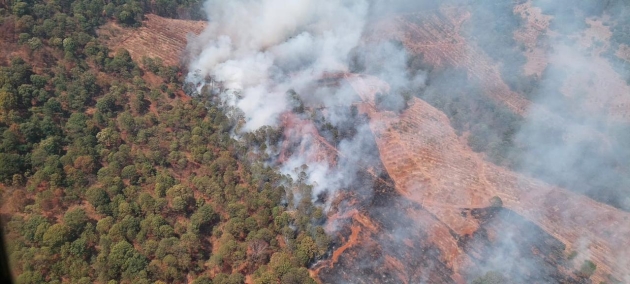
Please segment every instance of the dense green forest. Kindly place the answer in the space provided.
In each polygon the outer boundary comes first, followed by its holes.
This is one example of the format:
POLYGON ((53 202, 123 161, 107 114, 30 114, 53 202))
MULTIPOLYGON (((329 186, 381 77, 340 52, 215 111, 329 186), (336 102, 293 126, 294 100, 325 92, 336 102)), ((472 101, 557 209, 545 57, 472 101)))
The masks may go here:
POLYGON ((96 38, 95 29, 107 21, 115 21, 128 26, 140 26, 144 13, 152 12, 166 16, 179 16, 199 3, 182 1, 110 1, 90 0, 0 1, 0 131, 0 170, 1 210, 11 266, 17 283, 243 283, 246 278, 252 283, 314 283, 305 267, 325 255, 330 244, 322 226, 324 220, 322 210, 311 203, 309 186, 304 183, 304 174, 297 169, 299 180, 291 180, 258 161, 245 145, 267 141, 273 129, 247 135, 240 143, 229 136, 233 123, 204 97, 190 99, 181 92, 181 76, 176 67, 163 66, 158 59, 147 58, 135 63, 126 50, 110 51, 96 38))

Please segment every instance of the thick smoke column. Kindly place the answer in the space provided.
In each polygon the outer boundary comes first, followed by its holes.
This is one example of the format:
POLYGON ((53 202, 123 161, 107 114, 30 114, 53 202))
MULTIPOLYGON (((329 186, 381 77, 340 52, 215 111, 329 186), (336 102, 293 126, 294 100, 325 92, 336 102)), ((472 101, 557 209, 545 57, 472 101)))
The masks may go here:
MULTIPOLYGON (((352 112, 352 104, 360 99, 347 84, 334 84, 330 86, 320 83, 332 74, 338 82, 349 70, 348 63, 350 58, 356 56, 358 47, 366 45, 360 41, 368 19, 376 14, 374 3, 363 0, 357 1, 334 0, 330 1, 301 0, 295 1, 267 0, 253 1, 249 0, 225 1, 210 0, 206 2, 205 8, 209 18, 209 27, 188 46, 193 59, 189 64, 187 82, 196 85, 200 91, 209 79, 221 86, 219 97, 224 104, 239 110, 244 124, 237 131, 252 132, 264 126, 305 128, 304 125, 282 125, 282 115, 293 111, 297 104, 304 104, 308 107, 326 109, 319 121, 352 134, 340 137, 334 147, 339 159, 333 169, 329 161, 315 161, 311 158, 319 149, 313 146, 317 138, 305 134, 298 143, 301 150, 282 161, 282 171, 296 178, 295 169, 304 164, 308 164, 308 182, 314 185, 313 198, 324 192, 331 194, 342 188, 347 188, 355 182, 357 171, 362 170, 360 160, 368 156, 361 154, 366 150, 363 143, 372 136, 366 121, 357 122, 356 111, 352 112), (298 102, 290 94, 297 94, 298 102)), ((393 86, 392 93, 382 96, 383 103, 397 110, 404 108, 404 99, 398 94, 409 85, 423 85, 425 74, 409 75, 406 69, 407 54, 403 47, 386 42, 365 48, 366 54, 377 54, 362 62, 375 62, 361 67, 361 71, 380 76, 393 86)))
POLYGON ((286 98, 286 91, 295 90, 300 95, 305 87, 327 71, 346 71, 345 63, 350 50, 358 44, 364 26, 368 8, 367 1, 323 1, 306 0, 290 1, 272 0, 250 1, 223 1, 209 0, 205 6, 210 21, 209 26, 195 41, 193 46, 188 48, 202 50, 190 64, 190 72, 187 81, 198 83, 208 76, 223 84, 224 88, 238 93, 240 98, 233 101, 234 105, 244 112, 246 123, 244 130, 248 131, 255 130, 265 125, 277 126, 280 114, 289 108, 286 98))
MULTIPOLYGON (((241 131, 254 131, 264 126, 276 127, 280 125, 280 115, 291 111, 295 102, 290 100, 289 91, 296 92, 305 101, 349 106, 351 102, 347 92, 330 93, 336 91, 326 89, 315 95, 309 87, 327 71, 346 71, 345 63, 348 53, 359 43, 368 9, 367 1, 317 1, 311 0, 285 1, 279 0, 243 1, 221 1, 209 0, 205 6, 210 22, 208 28, 188 47, 201 51, 191 63, 187 81, 201 86, 207 77, 221 84, 224 91, 220 95, 224 103, 241 111, 245 121, 241 131)), ((309 157, 317 150, 311 147, 316 137, 303 136, 299 142, 305 151, 299 151, 284 161, 281 170, 297 179, 295 169, 304 164, 310 165, 305 171, 308 176, 308 182, 314 185, 313 198, 325 190, 336 190, 353 180, 341 165, 334 173, 326 161, 309 161, 309 157)))

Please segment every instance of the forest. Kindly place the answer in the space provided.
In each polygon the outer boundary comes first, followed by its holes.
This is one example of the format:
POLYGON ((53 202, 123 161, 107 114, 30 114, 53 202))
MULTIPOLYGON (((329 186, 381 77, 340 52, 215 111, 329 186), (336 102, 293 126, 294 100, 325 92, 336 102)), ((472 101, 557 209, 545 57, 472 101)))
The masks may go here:
POLYGON ((0 65, 0 190, 2 205, 0 209, 11 269, 16 283, 244 283, 246 279, 251 283, 314 283, 306 267, 327 254, 331 242, 321 226, 325 220, 321 209, 310 202, 310 187, 302 179, 292 180, 257 160, 246 145, 255 141, 264 144, 269 133, 250 134, 242 141, 235 141, 229 133, 235 124, 205 97, 189 98, 182 91, 182 75, 178 67, 164 66, 159 58, 147 58, 135 63, 126 50, 108 50, 96 36, 96 28, 108 21, 115 21, 124 26, 139 27, 146 12, 169 17, 200 18, 199 1, 76 0, 28 1, 0 1, 0 45, 2 56, 0 65))

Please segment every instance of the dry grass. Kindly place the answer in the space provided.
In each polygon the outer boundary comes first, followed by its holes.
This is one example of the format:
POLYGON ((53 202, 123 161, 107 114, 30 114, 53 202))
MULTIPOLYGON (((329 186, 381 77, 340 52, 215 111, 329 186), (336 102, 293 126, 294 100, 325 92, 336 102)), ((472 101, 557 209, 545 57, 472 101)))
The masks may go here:
POLYGON ((154 15, 146 15, 146 19, 141 28, 124 28, 113 22, 108 23, 99 29, 98 33, 100 38, 104 40, 107 46, 114 51, 120 48, 126 48, 134 60, 140 61, 143 56, 161 58, 166 65, 175 66, 179 65, 181 57, 186 47, 189 34, 198 34, 202 32, 206 25, 205 21, 197 21, 170 19, 164 18, 154 15))
POLYGON ((496 195, 503 200, 504 206, 523 216, 566 245, 568 249, 578 248, 587 250, 598 267, 597 278, 609 273, 621 279, 629 274, 630 270, 618 261, 630 253, 630 214, 586 197, 512 172, 485 161, 481 155, 475 153, 459 138, 451 127, 448 118, 440 111, 418 99, 413 99, 412 105, 399 117, 389 115, 370 106, 362 108, 371 117, 371 127, 375 135, 382 162, 396 184, 396 188, 403 196, 420 204, 450 228, 463 236, 475 229, 476 224, 472 224, 465 218, 448 212, 460 208, 477 208, 490 206, 489 199, 496 195))
POLYGON ((521 95, 512 91, 506 83, 502 80, 499 66, 473 42, 464 38, 460 33, 463 25, 471 15, 465 7, 450 7, 442 9, 439 13, 431 14, 410 14, 385 19, 380 23, 376 24, 372 37, 377 40, 382 39, 397 39, 403 42, 407 49, 418 54, 423 54, 425 62, 436 67, 459 68, 468 72, 469 76, 479 81, 487 95, 508 108, 515 113, 524 115, 530 103, 521 95))

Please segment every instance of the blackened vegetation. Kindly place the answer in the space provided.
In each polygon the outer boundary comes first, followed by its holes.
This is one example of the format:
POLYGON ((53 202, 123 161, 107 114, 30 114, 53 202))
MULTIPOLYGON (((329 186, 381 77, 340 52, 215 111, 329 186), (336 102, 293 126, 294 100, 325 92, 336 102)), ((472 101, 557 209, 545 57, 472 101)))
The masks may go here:
MULTIPOLYGON (((429 218, 435 222, 439 222, 434 216, 424 210, 416 203, 399 197, 387 199, 378 206, 371 208, 369 216, 383 227, 382 233, 375 237, 382 246, 382 250, 388 254, 397 257, 399 261, 405 265, 400 277, 407 283, 454 283, 453 272, 443 261, 446 257, 443 252, 432 243, 427 235, 430 228, 416 220, 411 219, 407 212, 412 209, 417 214, 414 218, 429 218), (391 210, 391 208, 398 208, 398 210, 391 210)), ((400 283, 400 279, 396 279, 395 283, 400 283)))
POLYGON ((471 271, 469 277, 473 278, 484 274, 484 266, 497 270, 513 283, 590 283, 590 280, 573 275, 567 275, 565 271, 571 271, 567 263, 564 244, 559 240, 548 234, 531 222, 511 210, 499 207, 489 207, 481 209, 470 209, 462 210, 462 214, 480 221, 481 226, 473 235, 460 238, 461 245, 469 256, 477 263, 478 271, 471 271))
POLYGON ((612 36, 610 42, 610 48, 604 55, 620 75, 625 79, 628 84, 630 84, 630 71, 629 73, 630 63, 626 59, 622 59, 616 56, 616 53, 622 44, 630 45, 630 8, 625 1, 619 0, 611 0, 602 2, 609 2, 606 8, 606 13, 611 16, 611 26, 612 36))
MULTIPOLYGON (((621 75, 626 82, 626 84, 630 84, 630 72, 627 71, 630 70, 630 62, 617 56, 617 50, 619 49, 618 45, 611 45, 611 47, 601 54, 601 55, 607 59, 611 66, 617 73, 621 75)), ((630 40, 626 44, 630 44, 630 40)))
POLYGON ((540 94, 535 100, 544 102, 549 111, 576 125, 587 125, 595 128, 608 139, 608 144, 604 147, 598 137, 589 137, 576 141, 564 139, 566 129, 565 125, 534 118, 529 122, 531 129, 526 137, 518 137, 523 141, 516 141, 518 151, 525 152, 530 156, 538 157, 550 151, 543 146, 552 147, 556 149, 580 149, 579 154, 582 159, 565 158, 559 159, 551 166, 545 161, 541 159, 530 159, 525 167, 515 169, 530 174, 547 182, 555 184, 586 195, 598 201, 603 202, 626 211, 630 209, 628 168, 630 170, 630 136, 627 135, 630 125, 623 123, 613 123, 605 121, 606 115, 600 116, 581 110, 586 96, 579 93, 569 97, 561 93, 561 89, 567 77, 566 71, 554 65, 549 65, 543 73, 543 78, 555 78, 538 87, 534 93, 540 94), (565 169, 570 169, 570 174, 565 173, 565 169))
MULTIPOLYGON (((418 204, 401 197, 397 192, 393 182, 378 159, 378 149, 373 139, 365 139, 363 153, 370 153, 363 159, 372 163, 361 165, 363 169, 371 168, 380 175, 375 176, 362 169, 358 173, 357 183, 345 191, 343 201, 336 204, 337 209, 342 210, 349 203, 378 226, 376 231, 372 230, 356 220, 348 221, 333 238, 331 252, 345 244, 352 233, 352 225, 361 227, 358 237, 358 243, 346 249, 332 267, 324 266, 318 274, 323 283, 402 283, 454 283, 452 270, 443 262, 444 254, 427 236, 428 224, 441 222, 418 204), (396 266, 396 261, 403 265, 396 266)), ((499 271, 502 276, 514 283, 590 283, 578 276, 565 274, 572 269, 561 269, 567 266, 563 244, 514 212, 502 208, 502 202, 497 196, 491 199, 493 206, 481 209, 462 209, 462 216, 474 219, 481 223, 480 229, 471 236, 459 235, 451 229, 450 234, 474 261, 476 269, 468 272, 469 280, 481 276, 481 280, 492 277, 483 275, 487 272, 484 267, 504 268, 494 262, 502 257, 516 264, 499 271), (518 232, 513 235, 506 232, 518 232)), ((490 125, 489 133, 506 133, 509 129, 497 113, 502 111, 519 122, 519 117, 497 107, 478 91, 470 96, 455 93, 452 97, 438 96, 428 96, 429 100, 445 109, 460 131, 470 131, 471 124, 477 121, 496 121, 490 125), (456 112, 461 108, 466 112, 456 112)), ((348 116, 348 123, 355 126, 366 122, 361 115, 348 116)), ((464 74, 450 74, 444 77, 464 79, 464 74)), ((316 122, 321 133, 327 133, 320 122, 316 122)), ((479 136, 489 134, 481 132, 474 132, 479 136)), ((351 139, 353 134, 349 133, 344 139, 351 139)), ((324 114, 315 114, 315 121, 324 114)), ((514 121, 513 128, 519 127, 514 121)))
MULTIPOLYGON (((344 104, 327 106, 307 102, 301 98, 299 94, 292 90, 288 92, 289 104, 292 108, 292 112, 297 115, 302 119, 312 121, 318 132, 327 142, 338 148, 340 141, 353 139, 357 135, 359 126, 367 126, 368 122, 368 117, 364 114, 360 114, 356 105, 352 104, 348 106, 344 104)), ((312 89, 317 90, 324 88, 331 88, 338 90, 349 86, 344 81, 344 73, 325 73, 322 78, 316 81, 312 89)), ((360 102, 360 97, 353 93, 352 101, 360 102)))
MULTIPOLYGON (((499 63, 502 79, 513 91, 526 95, 530 94, 540 82, 540 78, 535 75, 525 76, 522 71, 527 59, 523 54, 526 48, 524 45, 518 43, 514 38, 514 34, 523 24, 523 20, 520 15, 514 13, 513 8, 517 5, 526 2, 522 0, 508 1, 498 1, 484 0, 478 1, 456 0, 445 1, 456 6, 467 5, 471 12, 471 16, 464 24, 461 34, 468 40, 470 45, 476 45, 495 62, 499 63)), ((409 58, 410 73, 422 70, 432 72, 434 67, 423 62, 422 54, 415 54, 409 58)), ((416 13, 404 16, 406 21, 422 26, 428 18, 416 13)), ((449 22, 448 18, 439 11, 432 11, 432 15, 438 18, 440 22, 445 23, 449 22)), ((425 39, 415 38, 412 40, 419 42, 425 39)), ((548 44, 543 39, 540 44, 548 44)), ((359 64, 351 66, 363 66, 359 64)))
MULTIPOLYGON (((613 123, 605 121, 606 115, 596 115, 582 110, 581 106, 585 105, 586 93, 577 93, 570 97, 563 95, 560 90, 565 83, 567 75, 561 67, 549 65, 542 74, 541 78, 553 78, 540 85, 536 85, 531 92, 525 94, 530 100, 543 101, 550 111, 577 125, 590 125, 606 137, 608 146, 604 147, 596 137, 590 137, 581 141, 561 141, 565 131, 562 125, 554 126, 546 121, 533 121, 532 128, 541 130, 531 135, 530 141, 536 141, 539 146, 523 144, 523 149, 529 149, 530 156, 537 156, 547 153, 541 145, 565 149, 580 149, 580 159, 563 158, 552 166, 541 160, 532 159, 526 168, 516 168, 546 181, 582 193, 594 199, 626 211, 630 210, 630 180, 628 176, 630 150, 630 138, 627 134, 630 127, 627 123, 613 123)), ((626 1, 620 0, 592 1, 564 1, 538 0, 533 2, 545 14, 553 16, 551 29, 565 36, 578 33, 587 28, 586 17, 596 16, 605 18, 604 25, 609 26, 612 33, 608 50, 602 54, 625 80, 630 83, 629 62, 615 55, 622 44, 630 45, 630 10, 626 1)), ((581 70, 581 72, 593 72, 590 70, 581 70)))
POLYGON ((342 114, 344 119, 337 121, 334 125, 330 122, 330 118, 327 119, 323 109, 317 109, 313 111, 311 117, 321 136, 325 138, 330 144, 337 146, 345 139, 351 139, 357 135, 357 127, 361 125, 367 125, 368 119, 365 114, 359 114, 356 107, 354 106, 349 108, 345 107, 333 107, 326 109, 330 112, 342 114))
POLYGON ((627 2, 623 0, 606 0, 600 1, 580 0, 576 1, 568 0, 562 0, 558 1, 550 0, 536 0, 532 2, 536 6, 541 8, 544 14, 553 15, 550 28, 555 31, 564 34, 574 33, 582 30, 587 27, 584 19, 588 17, 601 16, 606 13, 612 16, 615 21, 618 16, 621 21, 628 20, 621 18, 625 15, 627 18, 627 2))
POLYGON ((551 21, 550 28, 555 31, 565 35, 581 31, 588 27, 584 19, 590 16, 601 15, 605 8, 605 4, 601 5, 606 1, 563 1, 537 0, 532 3, 541 8, 543 13, 553 15, 554 17, 551 21))
POLYGON ((289 90, 287 93, 287 96, 289 104, 292 108, 292 112, 300 114, 304 113, 305 109, 304 103, 303 102, 300 98, 298 94, 293 90, 289 90))
MULTIPOLYGON (((407 209, 419 210, 419 205, 400 197, 396 192, 393 186, 393 182, 385 173, 378 177, 371 177, 375 195, 361 202, 363 214, 367 215, 380 229, 375 232, 364 227, 359 236, 361 244, 348 248, 339 258, 337 263, 331 268, 323 268, 320 273, 320 277, 323 283, 403 283, 455 283, 452 277, 453 271, 441 261, 442 252, 430 242, 426 231, 406 214, 407 209), (403 266, 395 267, 391 260, 398 260, 403 266)), ((349 226, 345 226, 340 232, 338 236, 347 236, 351 234, 349 226)), ((342 244, 338 240, 334 248, 342 244)), ((426 215, 433 219, 428 213, 426 215)))
POLYGON ((378 109, 382 111, 392 111, 399 114, 407 108, 407 104, 412 95, 412 90, 417 84, 423 85, 423 75, 424 69, 420 68, 407 68, 402 72, 398 71, 398 67, 402 68, 406 65, 411 64, 411 57, 406 53, 404 45, 400 40, 392 39, 384 42, 374 43, 369 43, 354 48, 349 55, 348 64, 350 72, 370 75, 378 77, 389 83, 390 89, 388 93, 377 92, 375 99, 375 103, 378 109), (400 57, 401 53, 405 56, 400 57))
MULTIPOLYGON (((339 258, 332 268, 328 267, 323 267, 319 274, 323 283, 400 283, 404 281, 408 283, 455 283, 452 278, 453 272, 441 260, 442 252, 431 243, 424 228, 407 215, 408 210, 418 210, 424 213, 423 217, 435 219, 435 217, 422 210, 420 205, 400 197, 395 189, 393 181, 386 172, 378 157, 378 149, 373 139, 365 139, 364 146, 372 157, 365 157, 365 160, 374 162, 369 167, 380 174, 376 176, 363 170, 358 173, 357 184, 348 189, 348 197, 355 201, 354 206, 379 227, 378 231, 371 231, 368 227, 363 227, 359 235, 360 244, 348 248, 339 258), (395 267, 391 260, 396 260, 403 264, 399 267, 395 267)), ((338 248, 351 235, 350 224, 346 224, 339 232, 333 242, 333 250, 338 248)), ((363 226, 355 222, 355 226, 363 226)))

